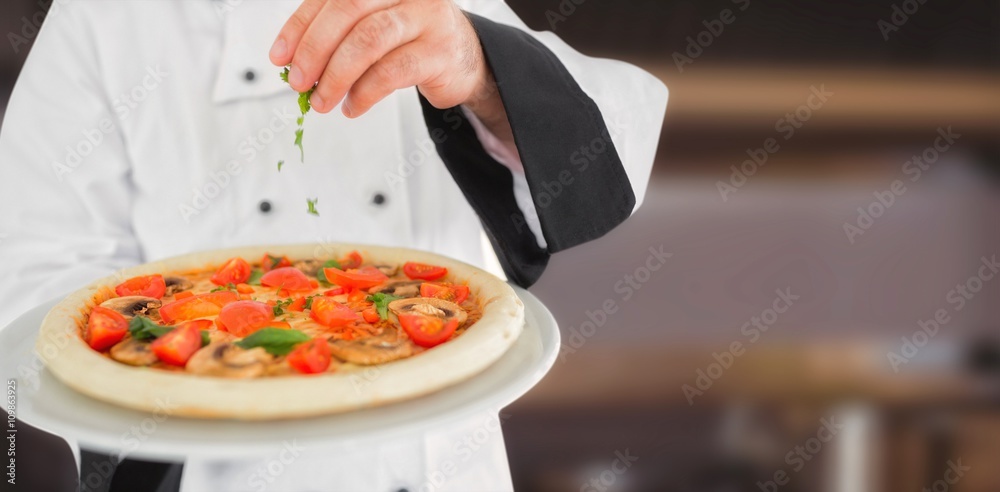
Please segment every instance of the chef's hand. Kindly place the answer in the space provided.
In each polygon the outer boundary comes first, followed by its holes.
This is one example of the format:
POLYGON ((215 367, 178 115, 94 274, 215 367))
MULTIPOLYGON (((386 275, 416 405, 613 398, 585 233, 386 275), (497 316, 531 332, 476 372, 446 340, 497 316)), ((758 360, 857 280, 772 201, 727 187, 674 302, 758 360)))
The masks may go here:
POLYGON ((277 66, 291 65, 288 81, 293 89, 304 92, 318 82, 311 99, 312 108, 321 113, 327 113, 343 99, 342 112, 349 117, 358 117, 396 90, 416 86, 432 105, 441 109, 462 105, 468 107, 503 141, 511 132, 490 69, 485 61, 477 35, 469 19, 451 0, 305 0, 280 31, 270 53, 270 60, 277 66))

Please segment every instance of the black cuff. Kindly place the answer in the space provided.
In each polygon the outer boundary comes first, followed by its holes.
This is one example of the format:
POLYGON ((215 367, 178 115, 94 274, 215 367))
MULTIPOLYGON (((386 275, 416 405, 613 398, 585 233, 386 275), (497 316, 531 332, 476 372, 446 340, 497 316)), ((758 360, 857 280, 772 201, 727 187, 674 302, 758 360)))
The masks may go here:
POLYGON ((598 107, 583 91, 555 55, 526 32, 470 14, 495 80, 508 117, 548 249, 539 248, 514 199, 512 178, 508 169, 491 158, 483 148, 469 122, 458 108, 439 110, 421 97, 425 120, 431 132, 443 132, 444 137, 435 139, 440 156, 483 223, 508 277, 519 285, 530 287, 543 273, 550 252, 557 252, 600 237, 629 217, 635 205, 635 196, 598 107))

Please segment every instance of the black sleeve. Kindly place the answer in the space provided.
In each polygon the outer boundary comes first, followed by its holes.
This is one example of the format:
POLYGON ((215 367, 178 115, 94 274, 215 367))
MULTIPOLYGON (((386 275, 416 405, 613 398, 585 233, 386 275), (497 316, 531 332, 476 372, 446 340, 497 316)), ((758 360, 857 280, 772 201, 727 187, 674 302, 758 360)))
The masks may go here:
POLYGON ((530 286, 542 275, 550 254, 599 238, 630 216, 635 204, 634 193, 597 105, 579 86, 555 55, 526 32, 470 14, 470 18, 479 36, 487 62, 491 68, 510 123, 548 249, 539 248, 514 199, 512 178, 508 169, 490 157, 480 143, 471 125, 457 108, 437 109, 421 96, 424 117, 430 131, 443 132, 447 137, 437 139, 437 151, 469 202, 480 218, 508 277, 521 286, 530 286))

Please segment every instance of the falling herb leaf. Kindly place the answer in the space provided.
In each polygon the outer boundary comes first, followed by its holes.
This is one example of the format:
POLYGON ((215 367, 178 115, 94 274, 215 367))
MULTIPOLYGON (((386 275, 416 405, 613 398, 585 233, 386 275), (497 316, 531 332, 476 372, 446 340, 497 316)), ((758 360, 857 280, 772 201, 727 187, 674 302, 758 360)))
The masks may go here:
MULTIPOLYGON (((299 93, 297 101, 300 110, 301 116, 297 118, 296 122, 298 127, 295 132, 295 139, 294 144, 300 149, 300 160, 304 163, 304 151, 302 143, 303 139, 303 129, 304 117, 311 109, 310 99, 315 89, 315 85, 307 91, 299 93)), ((288 84, 288 75, 291 67, 286 65, 280 74, 281 79, 288 84)), ((280 163, 279 170, 280 172, 280 163)))
POLYGON ((308 207, 307 212, 310 214, 314 215, 319 216, 319 214, 315 207, 316 207, 316 203, 318 202, 318 198, 313 198, 315 199, 307 199, 307 205, 308 207))
POLYGON ((277 164, 277 168, 279 172, 281 171, 282 167, 284 164, 284 160, 279 160, 277 164))
POLYGON ((295 136, 294 145, 299 148, 300 152, 300 158, 303 163, 304 161, 304 149, 302 144, 303 136, 303 128, 299 128, 295 130, 295 136))

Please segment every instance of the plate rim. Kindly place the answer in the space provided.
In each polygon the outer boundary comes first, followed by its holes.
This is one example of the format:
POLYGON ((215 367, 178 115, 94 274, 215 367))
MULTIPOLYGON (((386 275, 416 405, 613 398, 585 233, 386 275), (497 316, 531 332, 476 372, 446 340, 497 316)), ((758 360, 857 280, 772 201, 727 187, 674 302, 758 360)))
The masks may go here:
MULTIPOLYGON (((436 427, 450 420, 475 416, 487 411, 495 413, 523 396, 547 375, 557 360, 561 343, 561 335, 555 318, 542 301, 524 288, 510 284, 525 306, 525 325, 522 337, 530 330, 536 333, 541 346, 531 366, 506 374, 497 387, 477 399, 463 399, 460 404, 442 413, 410 421, 393 423, 376 431, 364 430, 315 437, 292 436, 301 446, 323 448, 360 440, 382 441, 418 432, 429 427, 436 427)), ((162 433, 154 433, 137 448, 121 454, 121 435, 79 427, 75 424, 64 424, 36 412, 32 405, 22 405, 24 397, 33 398, 36 391, 52 391, 48 389, 28 390, 26 395, 20 376, 14 370, 11 376, 18 380, 18 419, 32 426, 77 443, 88 450, 137 458, 174 460, 192 457, 257 456, 279 449, 283 443, 270 438, 250 443, 243 441, 236 443, 219 442, 191 449, 182 442, 164 438, 162 433)), ((451 397, 450 393, 479 382, 504 359, 517 357, 532 347, 522 348, 520 338, 511 348, 482 372, 455 385, 413 400, 402 400, 379 408, 398 408, 428 400, 451 397)), ((50 307, 58 303, 60 299, 54 299, 25 312, 0 331, 0 339, 19 334, 13 330, 28 330, 34 319, 39 322, 50 307)), ((220 421, 250 429, 255 426, 271 427, 302 420, 318 423, 354 415, 366 409, 351 412, 277 421, 229 420, 220 421)), ((94 404, 115 406, 116 410, 133 414, 136 422, 149 417, 150 412, 117 406, 80 393, 48 373, 52 382, 59 385, 59 390, 71 392, 94 404)), ((19 356, 8 359, 10 344, 0 344, 0 355, 13 363, 3 369, 19 367, 28 361, 19 356)), ((221 420, 173 416, 169 419, 183 426, 187 422, 209 423, 221 420)), ((38 376, 49 369, 40 362, 31 342, 31 354, 26 356, 40 365, 38 376)), ((32 335, 20 334, 20 338, 37 338, 37 331, 32 335)))

